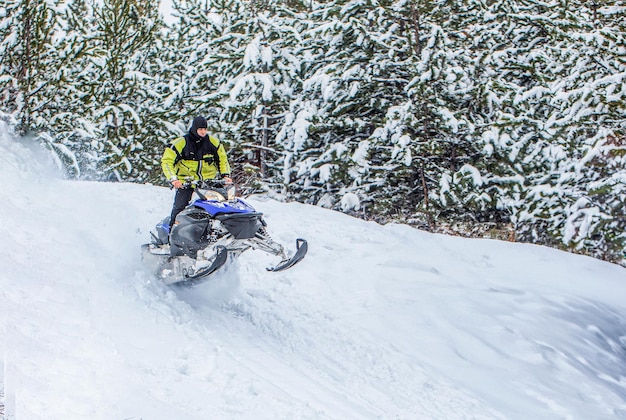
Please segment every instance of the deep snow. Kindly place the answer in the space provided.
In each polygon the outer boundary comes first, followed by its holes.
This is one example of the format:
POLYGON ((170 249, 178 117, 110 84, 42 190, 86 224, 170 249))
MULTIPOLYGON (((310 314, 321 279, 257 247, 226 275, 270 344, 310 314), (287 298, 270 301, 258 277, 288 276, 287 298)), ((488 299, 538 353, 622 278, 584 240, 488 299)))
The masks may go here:
POLYGON ((265 215, 274 238, 292 249, 298 236, 309 239, 309 255, 289 272, 269 273, 263 268, 277 261, 258 251, 248 252, 209 282, 191 289, 169 288, 159 283, 143 268, 139 249, 155 223, 169 212, 173 195, 169 189, 145 185, 66 181, 58 175, 41 150, 13 139, 2 125, 0 129, 0 211, 4 224, 0 252, 0 342, 5 354, 0 379, 6 419, 581 419, 626 418, 626 270, 619 266, 534 245, 434 235, 401 225, 379 225, 313 206, 254 197, 248 200, 265 215))

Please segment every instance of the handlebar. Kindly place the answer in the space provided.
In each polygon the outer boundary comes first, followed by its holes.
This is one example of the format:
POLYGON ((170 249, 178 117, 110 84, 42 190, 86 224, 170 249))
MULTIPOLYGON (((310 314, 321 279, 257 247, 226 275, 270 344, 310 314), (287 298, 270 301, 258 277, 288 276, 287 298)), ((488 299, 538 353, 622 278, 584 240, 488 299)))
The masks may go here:
MULTIPOLYGON (((182 188, 198 188, 198 187, 207 189, 216 188, 222 188, 226 185, 226 181, 222 179, 202 180, 203 181, 193 179, 188 177, 183 180, 182 188)), ((174 188, 170 184, 170 189, 174 188)))
POLYGON ((227 184, 225 183, 227 182, 222 179, 215 179, 211 180, 206 180, 198 182, 197 187, 206 188, 204 189, 217 188, 224 188, 227 184))
MULTIPOLYGON (((236 195, 235 185, 231 181, 229 182, 223 179, 202 180, 202 181, 193 179, 188 177, 183 180, 178 180, 182 182, 181 188, 192 188, 195 193, 203 200, 214 199, 218 201, 229 201, 235 199, 236 195)), ((173 184, 172 186, 169 188, 173 188, 173 184)))

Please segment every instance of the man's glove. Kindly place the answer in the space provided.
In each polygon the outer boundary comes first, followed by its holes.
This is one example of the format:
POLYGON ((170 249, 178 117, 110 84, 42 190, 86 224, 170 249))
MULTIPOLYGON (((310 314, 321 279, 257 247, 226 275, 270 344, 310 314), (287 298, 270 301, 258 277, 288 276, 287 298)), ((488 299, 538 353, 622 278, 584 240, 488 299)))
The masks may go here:
POLYGON ((183 184, 184 183, 180 180, 176 179, 171 181, 172 186, 176 189, 178 189, 182 188, 183 184))

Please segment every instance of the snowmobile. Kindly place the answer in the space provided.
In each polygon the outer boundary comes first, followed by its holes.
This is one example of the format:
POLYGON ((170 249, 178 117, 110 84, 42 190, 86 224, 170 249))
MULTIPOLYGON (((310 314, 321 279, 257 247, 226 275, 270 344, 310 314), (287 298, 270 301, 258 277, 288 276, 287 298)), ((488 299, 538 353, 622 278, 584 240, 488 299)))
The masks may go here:
POLYGON ((151 232, 151 243, 142 245, 143 260, 165 284, 187 285, 191 286, 206 281, 208 277, 224 265, 229 258, 234 259, 249 249, 258 249, 282 258, 280 262, 266 270, 277 272, 290 268, 305 258, 308 248, 307 241, 301 238, 296 239, 296 252, 291 256, 287 256, 283 246, 272 240, 266 229, 267 225, 261 212, 257 212, 252 206, 242 199, 235 196, 235 186, 225 186, 222 180, 204 181, 200 182, 187 180, 183 187, 192 187, 198 198, 178 215, 173 226, 169 226, 169 216, 156 225, 156 233, 151 232))

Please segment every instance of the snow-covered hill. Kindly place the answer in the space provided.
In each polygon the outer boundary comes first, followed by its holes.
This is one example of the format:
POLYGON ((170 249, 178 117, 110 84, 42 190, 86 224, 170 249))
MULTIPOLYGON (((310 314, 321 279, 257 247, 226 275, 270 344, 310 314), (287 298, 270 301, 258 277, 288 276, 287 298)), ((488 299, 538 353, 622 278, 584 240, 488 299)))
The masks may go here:
POLYGON ((615 265, 538 246, 433 235, 401 225, 383 226, 312 206, 253 197, 249 201, 266 216, 273 237, 292 248, 298 236, 309 239, 310 252, 303 262, 287 272, 269 273, 263 268, 275 261, 265 254, 250 252, 206 284, 186 290, 168 288, 153 279, 142 267, 139 249, 154 224, 170 210, 172 191, 154 186, 70 181, 62 180, 46 162, 45 153, 19 143, 0 128, 0 214, 3 220, 0 247, 0 348, 5 351, 0 380, 6 419, 499 419, 626 419, 626 269, 615 265))

